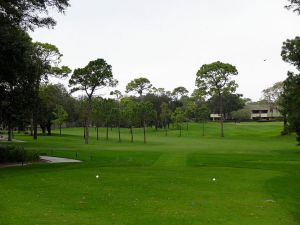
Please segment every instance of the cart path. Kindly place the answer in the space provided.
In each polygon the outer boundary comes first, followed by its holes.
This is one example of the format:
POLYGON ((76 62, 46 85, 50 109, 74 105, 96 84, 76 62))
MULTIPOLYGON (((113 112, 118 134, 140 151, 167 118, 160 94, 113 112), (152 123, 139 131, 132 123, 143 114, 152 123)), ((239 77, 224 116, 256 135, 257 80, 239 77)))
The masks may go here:
POLYGON ((57 163, 77 163, 82 161, 78 160, 77 160, 65 158, 54 157, 46 156, 40 156, 41 161, 31 162, 24 162, 23 164, 21 163, 10 163, 0 164, 0 168, 16 167, 20 167, 29 165, 38 164, 48 163, 52 164, 57 163))
POLYGON ((48 161, 48 163, 67 163, 82 162, 79 160, 77 160, 65 158, 56 157, 44 156, 40 156, 40 159, 48 161))

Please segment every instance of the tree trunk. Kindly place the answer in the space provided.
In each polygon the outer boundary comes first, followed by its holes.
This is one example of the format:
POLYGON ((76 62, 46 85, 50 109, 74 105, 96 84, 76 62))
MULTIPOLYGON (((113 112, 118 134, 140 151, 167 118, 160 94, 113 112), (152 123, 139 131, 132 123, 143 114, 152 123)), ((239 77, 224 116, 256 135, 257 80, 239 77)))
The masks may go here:
POLYGON ((37 116, 35 113, 33 120, 33 139, 36 140, 37 140, 37 134, 38 136, 37 131, 37 116))
POLYGON ((180 123, 179 127, 180 133, 180 138, 182 135, 182 128, 180 123))
POLYGON ((146 130, 145 119, 143 122, 143 127, 144 139, 144 143, 146 143, 146 130))
POLYGON ((60 123, 59 127, 60 131, 60 137, 62 135, 61 132, 62 127, 60 123))
POLYGON ((106 125, 106 140, 110 139, 108 137, 109 127, 107 122, 106 125))
POLYGON ((35 91, 34 96, 35 100, 34 98, 33 113, 33 139, 36 140, 37 140, 38 132, 38 113, 39 97, 39 90, 40 80, 40 76, 38 76, 38 79, 36 81, 34 91, 35 91))
POLYGON ((159 123, 158 120, 158 116, 156 111, 155 125, 155 130, 157 133, 159 123))
POLYGON ((300 146, 300 126, 298 123, 296 126, 296 139, 298 143, 297 145, 300 146))
POLYGON ((119 142, 121 142, 121 138, 120 125, 118 125, 118 132, 119 142))
POLYGON ((51 122, 48 121, 47 126, 46 124, 47 131, 47 135, 50 136, 52 135, 51 126, 52 125, 51 122))
POLYGON ((272 106, 270 110, 271 112, 271 116, 273 120, 273 114, 274 116, 273 111, 274 110, 272 106))
POLYGON ((283 114, 283 129, 281 133, 282 135, 286 135, 290 133, 290 131, 288 125, 287 115, 285 114, 283 114))
POLYGON ((131 141, 133 144, 133 131, 132 126, 130 126, 130 131, 131 137, 131 141))
POLYGON ((10 122, 9 121, 8 128, 8 141, 11 142, 12 140, 12 130, 10 122))
POLYGON ((30 136, 33 136, 33 118, 31 118, 30 121, 30 136))
POLYGON ((98 126, 96 127, 97 137, 97 142, 99 139, 99 135, 98 126))
POLYGON ((89 131, 88 130, 88 126, 86 123, 85 128, 85 144, 88 144, 89 131))
POLYGON ((88 98, 88 105, 86 117, 85 122, 85 134, 84 136, 85 140, 85 144, 88 144, 89 140, 89 132, 90 118, 92 110, 92 95, 89 95, 88 98))
POLYGON ((44 124, 40 124, 40 127, 42 131, 42 134, 45 135, 46 133, 46 126, 44 124))
POLYGON ((222 117, 220 117, 221 133, 221 137, 224 137, 224 122, 223 107, 223 99, 221 94, 219 94, 220 104, 220 116, 222 117))
POLYGON ((284 128, 288 127, 287 126, 287 117, 285 115, 283 119, 284 119, 284 128))

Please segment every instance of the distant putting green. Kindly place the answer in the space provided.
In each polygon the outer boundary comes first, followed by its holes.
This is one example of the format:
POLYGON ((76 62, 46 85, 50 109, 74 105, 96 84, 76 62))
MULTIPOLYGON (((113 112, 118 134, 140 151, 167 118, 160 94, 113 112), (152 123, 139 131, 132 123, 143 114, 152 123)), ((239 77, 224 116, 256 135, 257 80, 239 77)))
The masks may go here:
POLYGON ((195 225, 300 225, 300 147, 296 146, 294 135, 280 136, 282 123, 225 123, 225 138, 219 137, 219 123, 208 123, 205 129, 205 136, 202 136, 202 124, 190 124, 188 131, 184 130, 181 138, 176 130, 169 131, 167 137, 163 130, 156 131, 150 127, 147 132, 147 144, 143 143, 142 130, 136 129, 134 133, 134 143, 130 143, 129 129, 122 129, 122 143, 118 142, 116 129, 109 130, 109 141, 105 140, 105 129, 100 129, 100 140, 96 141, 96 131, 90 128, 91 139, 88 145, 84 145, 83 128, 63 129, 63 136, 40 136, 36 142, 31 137, 18 134, 16 138, 26 142, 21 144, 27 149, 35 149, 45 154, 82 160, 82 163, 33 165, 22 167, 0 169, 0 225, 37 225, 111 225, 195 225))

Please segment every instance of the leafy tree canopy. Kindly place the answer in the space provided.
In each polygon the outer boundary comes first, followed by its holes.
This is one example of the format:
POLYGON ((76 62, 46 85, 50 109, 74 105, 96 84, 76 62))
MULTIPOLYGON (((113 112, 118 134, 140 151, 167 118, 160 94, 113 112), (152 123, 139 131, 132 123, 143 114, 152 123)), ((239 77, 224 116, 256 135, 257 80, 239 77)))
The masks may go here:
MULTIPOLYGON (((288 133, 288 131, 296 131, 297 135, 297 140, 300 144, 300 101, 300 75, 292 72, 288 72, 288 77, 283 83, 283 93, 280 98, 279 101, 281 107, 280 110, 284 116, 285 120, 285 125, 284 129, 283 134, 288 133), (289 124, 287 128, 286 124, 286 117, 289 124)), ((288 40, 283 43, 281 55, 283 60, 295 66, 299 72, 300 68, 300 37, 296 37, 295 39, 288 40)), ((300 2, 296 1, 290 0, 292 6, 298 5, 295 11, 299 12, 299 6, 300 2)))
POLYGON ((281 54, 282 58, 284 61, 293 65, 299 70, 300 70, 300 37, 296 37, 293 39, 287 39, 283 44, 281 54))
MULTIPOLYGON (((242 97, 242 95, 238 94, 225 93, 221 98, 223 98, 221 100, 224 106, 223 107, 223 112, 225 115, 229 115, 232 111, 235 111, 241 109, 245 106, 245 101, 242 97)), ((212 113, 220 113, 220 109, 219 107, 220 103, 220 99, 219 96, 215 95, 208 99, 208 106, 212 113)))
POLYGON ((53 112, 57 110, 60 106, 67 111, 68 114, 73 121, 78 118, 77 117, 75 110, 75 101, 69 94, 65 88, 62 84, 42 84, 39 89, 39 106, 38 110, 39 112, 38 121, 40 125, 42 128, 47 127, 49 134, 51 133, 51 125, 54 119, 55 119, 54 116, 53 112))
POLYGON ((273 86, 263 90, 262 92, 263 94, 263 100, 266 100, 271 109, 272 112, 273 110, 274 109, 278 109, 278 107, 279 101, 283 92, 283 82, 276 82, 273 86))
POLYGON ((56 46, 48 43, 34 42, 33 44, 34 48, 34 52, 36 61, 41 78, 47 80, 49 75, 51 76, 55 76, 61 78, 67 77, 70 72, 71 74, 71 69, 70 69, 66 66, 59 67, 61 60, 62 55, 59 50, 56 46))
POLYGON ((297 135, 297 140, 300 145, 300 74, 296 74, 291 72, 288 73, 288 78, 284 81, 283 86, 283 91, 282 98, 280 102, 282 107, 283 107, 285 112, 288 116, 289 128, 292 131, 296 131, 297 135))
POLYGON ((226 92, 234 92, 238 86, 233 79, 232 81, 230 77, 237 75, 238 73, 236 67, 230 64, 224 63, 218 61, 213 63, 203 65, 197 73, 196 84, 196 85, 202 92, 210 95, 214 95, 216 94, 220 95, 226 92))
POLYGON ((87 67, 75 69, 69 81, 69 86, 72 87, 71 93, 72 92, 79 91, 84 91, 87 95, 89 99, 91 99, 96 90, 101 88, 108 87, 108 86, 112 87, 116 86, 117 82, 113 77, 111 66, 103 59, 98 59, 88 63, 87 67))
POLYGON ((180 97, 188 95, 189 91, 184 87, 182 86, 178 86, 180 87, 175 88, 172 93, 173 96, 177 99, 181 98, 180 97))
POLYGON ((20 121, 22 124, 24 119, 24 114, 28 114, 32 108, 33 90, 33 84, 36 77, 36 68, 31 59, 33 48, 31 39, 27 33, 15 27, 8 25, 1 25, 0 32, 0 100, 1 98, 0 108, 2 120, 10 124, 14 121, 20 121))
POLYGON ((60 126, 63 124, 68 117, 68 113, 67 113, 62 105, 57 105, 54 112, 53 113, 54 118, 53 123, 54 123, 60 126))
POLYGON ((206 104, 202 104, 202 105, 197 107, 196 109, 195 116, 197 121, 201 121, 201 120, 203 121, 208 120, 210 115, 210 111, 207 105, 206 104))
POLYGON ((284 7, 288 9, 288 10, 292 10, 297 13, 300 14, 300 0, 288 0, 289 3, 284 7))
POLYGON ((184 112, 182 108, 178 107, 178 109, 177 107, 173 113, 172 113, 171 117, 173 122, 177 123, 176 124, 184 122, 185 118, 185 116, 184 112))
POLYGON ((32 77, 32 71, 27 71, 32 69, 31 57, 33 49, 31 39, 27 33, 15 27, 7 25, 8 26, 1 26, 0 33, 0 84, 3 84, 4 82, 15 83, 19 82, 22 77, 25 78, 25 75, 32 77))
POLYGON ((151 102, 147 101, 142 101, 137 103, 137 114, 139 118, 143 121, 148 121, 154 117, 153 104, 151 102))
POLYGON ((144 91, 149 90, 152 86, 152 85, 148 79, 143 77, 142 77, 132 80, 131 82, 127 84, 126 89, 126 93, 132 92, 136 92, 137 93, 141 96, 142 96, 144 91))
POLYGON ((235 111, 231 112, 231 115, 234 120, 242 121, 245 120, 250 120, 251 118, 251 112, 247 109, 242 109, 235 111))
POLYGON ((168 90, 167 92, 164 88, 160 88, 152 87, 150 91, 150 93, 155 95, 158 96, 164 96, 169 95, 168 90))
POLYGON ((171 114, 171 112, 169 108, 168 103, 164 102, 162 102, 160 106, 161 110, 161 112, 160 117, 163 122, 166 123, 166 122, 169 118, 171 114))
POLYGON ((195 102, 200 103, 198 102, 203 102, 205 99, 206 91, 200 89, 196 89, 192 92, 191 97, 195 102))
POLYGON ((111 90, 110 95, 115 96, 116 100, 120 101, 123 96, 124 95, 120 92, 122 91, 116 90, 113 91, 112 92, 111 90))
POLYGON ((23 29, 28 29, 33 30, 37 27, 52 27, 56 25, 56 23, 54 19, 48 16, 48 10, 54 8, 58 10, 58 12, 64 13, 65 9, 69 6, 69 0, 0 0, 0 20, 3 23, 7 23, 15 26, 19 26, 23 29))
POLYGON ((126 124, 129 127, 133 126, 134 123, 138 120, 137 116, 138 112, 138 103, 129 98, 125 98, 127 97, 121 99, 121 104, 123 105, 124 109, 123 113, 126 118, 126 124))

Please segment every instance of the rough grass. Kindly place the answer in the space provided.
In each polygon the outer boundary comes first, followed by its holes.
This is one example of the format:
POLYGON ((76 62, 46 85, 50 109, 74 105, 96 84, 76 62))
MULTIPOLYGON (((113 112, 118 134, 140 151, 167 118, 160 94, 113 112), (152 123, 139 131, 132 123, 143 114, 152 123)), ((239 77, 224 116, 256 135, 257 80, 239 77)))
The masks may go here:
POLYGON ((16 138, 26 141, 23 145, 26 149, 34 150, 51 155, 82 159, 84 163, 76 164, 44 165, 34 165, 21 168, 6 168, 0 170, 0 224, 6 225, 15 224, 75 224, 116 224, 133 225, 172 224, 259 225, 289 225, 300 224, 300 147, 297 148, 294 135, 284 137, 280 136, 281 123, 255 123, 225 124, 225 138, 219 138, 219 125, 215 123, 206 124, 205 137, 202 136, 202 125, 190 124, 189 130, 183 131, 183 136, 179 138, 179 131, 171 130, 166 138, 164 131, 156 132, 152 129, 148 128, 148 144, 143 144, 142 130, 135 129, 135 143, 130 143, 129 131, 122 128, 122 142, 118 143, 116 128, 109 132, 110 140, 105 140, 105 131, 101 128, 100 141, 96 140, 95 130, 91 129, 90 145, 84 145, 81 129, 65 129, 62 136, 42 136, 35 142, 31 137, 20 135, 16 138), (99 179, 94 178, 97 174, 101 175, 99 179))

